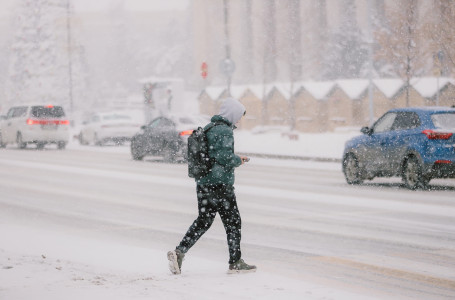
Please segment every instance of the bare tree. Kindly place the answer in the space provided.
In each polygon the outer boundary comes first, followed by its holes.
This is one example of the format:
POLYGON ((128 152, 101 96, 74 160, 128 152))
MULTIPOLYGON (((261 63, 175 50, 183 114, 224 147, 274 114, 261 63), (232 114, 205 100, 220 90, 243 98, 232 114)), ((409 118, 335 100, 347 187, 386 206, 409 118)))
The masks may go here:
POLYGON ((428 46, 428 53, 432 55, 434 64, 437 67, 439 74, 447 76, 451 74, 455 66, 455 1, 451 0, 434 0, 433 4, 427 12, 425 19, 427 21, 424 25, 424 34, 430 42, 428 46))
POLYGON ((295 115, 295 102, 293 90, 294 90, 294 84, 297 80, 301 79, 302 71, 302 63, 301 59, 302 55, 301 34, 301 20, 300 13, 301 13, 299 0, 291 0, 289 4, 288 10, 289 16, 289 24, 288 37, 290 46, 288 56, 289 61, 290 83, 290 99, 289 103, 290 107, 290 122, 291 129, 292 131, 295 127, 296 120, 295 115))
POLYGON ((423 53, 424 51, 421 47, 421 31, 418 25, 418 0, 402 0, 396 3, 396 10, 390 12, 389 26, 377 32, 376 37, 380 47, 376 54, 376 58, 387 62, 393 69, 395 74, 403 79, 405 83, 406 97, 406 106, 409 106, 409 96, 410 82, 411 78, 422 73, 422 68, 424 65, 423 53))
POLYGON ((266 85, 276 80, 277 72, 276 58, 277 54, 276 41, 276 27, 275 0, 268 0, 264 2, 264 12, 263 23, 264 33, 263 70, 263 97, 262 120, 263 124, 267 124, 268 117, 266 93, 266 85))

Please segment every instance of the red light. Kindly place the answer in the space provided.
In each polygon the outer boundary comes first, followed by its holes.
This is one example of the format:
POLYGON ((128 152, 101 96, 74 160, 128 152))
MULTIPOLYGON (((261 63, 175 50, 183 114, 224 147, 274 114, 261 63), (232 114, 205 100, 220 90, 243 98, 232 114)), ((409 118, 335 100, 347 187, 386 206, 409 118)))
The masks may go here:
POLYGON ((27 119, 26 122, 27 125, 53 125, 51 124, 58 125, 69 125, 69 120, 41 120, 31 119, 27 119))
POLYGON ((55 106, 51 105, 47 105, 46 108, 53 108, 55 106))
POLYGON ((421 132, 426 135, 428 139, 435 140, 441 140, 439 139, 445 140, 449 139, 453 134, 454 133, 436 132, 432 130, 428 129, 421 132))
POLYGON ((183 131, 179 133, 180 136, 191 135, 193 131, 194 130, 185 130, 187 131, 183 131))
POLYGON ((206 78, 208 74, 208 66, 206 62, 203 62, 201 66, 201 75, 203 79, 207 79, 206 78))
POLYGON ((449 164, 453 163, 449 160, 439 160, 435 161, 435 164, 449 164))

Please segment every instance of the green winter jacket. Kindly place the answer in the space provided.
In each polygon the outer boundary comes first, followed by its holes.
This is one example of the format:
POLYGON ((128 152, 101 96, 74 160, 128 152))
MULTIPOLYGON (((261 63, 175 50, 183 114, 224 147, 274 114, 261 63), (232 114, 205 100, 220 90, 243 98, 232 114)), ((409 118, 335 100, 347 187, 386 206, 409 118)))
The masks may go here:
POLYGON ((216 115, 211 118, 211 122, 217 124, 206 133, 209 146, 209 156, 215 159, 215 162, 210 173, 206 176, 196 181, 198 185, 217 185, 222 184, 229 185, 233 185, 235 180, 234 171, 235 168, 241 165, 241 158, 234 153, 234 143, 233 130, 235 127, 229 120, 219 115, 216 115))

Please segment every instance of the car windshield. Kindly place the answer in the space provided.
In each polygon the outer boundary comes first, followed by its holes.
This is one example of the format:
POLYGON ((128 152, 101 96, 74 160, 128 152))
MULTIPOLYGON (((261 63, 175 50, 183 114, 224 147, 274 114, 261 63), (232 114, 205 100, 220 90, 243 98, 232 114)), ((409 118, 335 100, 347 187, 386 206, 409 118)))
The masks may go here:
POLYGON ((63 109, 61 106, 33 106, 31 110, 31 115, 36 118, 60 118, 65 116, 63 109))
POLYGON ((431 115, 431 118, 435 127, 439 129, 449 129, 454 130, 455 128, 455 113, 438 113, 440 114, 435 114, 431 115))
POLYGON ((206 117, 202 115, 196 115, 192 116, 179 116, 175 118, 176 122, 180 125, 194 125, 201 126, 205 125, 210 122, 210 118, 206 117))
POLYGON ((180 117, 179 119, 178 117, 178 122, 182 124, 195 124, 195 121, 192 119, 188 117, 180 117))
POLYGON ((103 120, 131 120, 131 117, 127 115, 111 114, 113 115, 107 115, 103 116, 103 120))

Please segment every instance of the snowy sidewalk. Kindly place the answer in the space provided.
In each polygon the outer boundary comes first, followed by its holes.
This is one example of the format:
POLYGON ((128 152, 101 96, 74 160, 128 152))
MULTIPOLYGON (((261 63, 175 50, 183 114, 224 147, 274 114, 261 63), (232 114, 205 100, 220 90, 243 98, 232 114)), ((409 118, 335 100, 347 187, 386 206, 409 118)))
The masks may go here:
MULTIPOLYGON (((288 136, 280 132, 274 131, 263 133, 254 133, 251 131, 234 130, 235 140, 235 151, 239 154, 244 154, 248 156, 283 159, 303 160, 325 162, 334 162, 339 163, 341 160, 345 142, 351 138, 361 134, 358 129, 326 133, 296 133, 297 139, 292 139, 288 136)), ((116 147, 114 146, 96 147, 90 146, 89 148, 100 151, 128 153, 131 152, 128 145, 116 147)), ((69 145, 69 149, 81 147, 87 150, 88 146, 81 146, 76 139, 72 139, 69 145)), ((74 131, 71 136, 78 135, 74 131)))
POLYGON ((351 138, 362 134, 357 130, 328 133, 299 133, 291 138, 287 135, 278 132, 260 133, 255 134, 249 131, 235 131, 235 142, 236 152, 248 154, 254 156, 253 154, 270 158, 281 158, 330 162, 340 162, 342 157, 345 142, 351 138))

